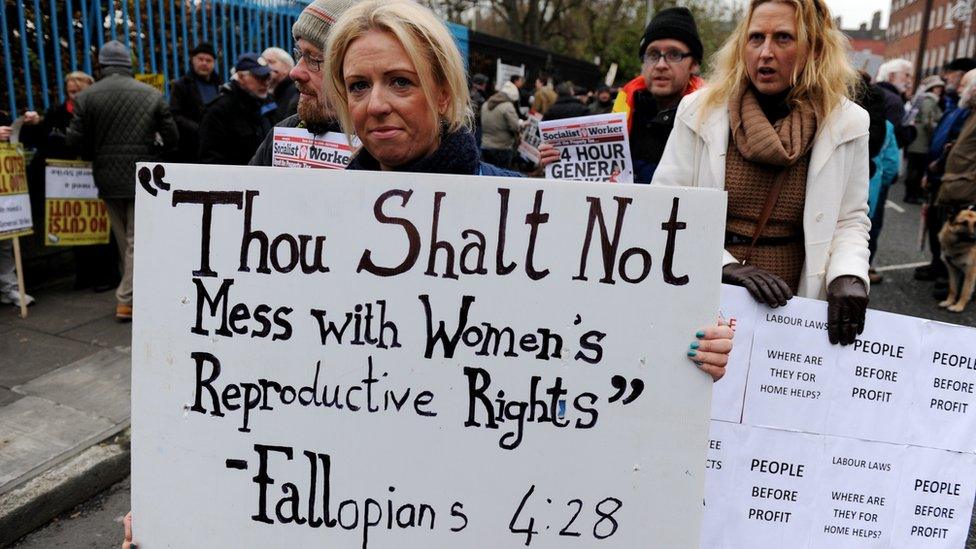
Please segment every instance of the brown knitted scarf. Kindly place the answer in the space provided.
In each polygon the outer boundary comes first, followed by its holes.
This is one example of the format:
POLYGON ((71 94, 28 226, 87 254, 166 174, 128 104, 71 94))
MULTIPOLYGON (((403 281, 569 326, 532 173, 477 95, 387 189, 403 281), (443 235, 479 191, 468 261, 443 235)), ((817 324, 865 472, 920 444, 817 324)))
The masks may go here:
MULTIPOLYGON (((794 243, 772 245, 759 244, 753 251, 750 262, 783 278, 796 291, 804 259, 803 232, 802 225, 810 152, 819 122, 812 108, 802 105, 793 107, 787 116, 772 123, 768 120, 751 88, 747 88, 741 95, 730 99, 729 106, 731 136, 726 159, 726 189, 729 199, 727 229, 731 233, 750 239, 754 233, 771 186, 776 177, 786 169, 785 179, 774 209, 760 237, 793 237, 794 243)), ((731 246, 727 250, 741 260, 745 257, 749 245, 731 246)))

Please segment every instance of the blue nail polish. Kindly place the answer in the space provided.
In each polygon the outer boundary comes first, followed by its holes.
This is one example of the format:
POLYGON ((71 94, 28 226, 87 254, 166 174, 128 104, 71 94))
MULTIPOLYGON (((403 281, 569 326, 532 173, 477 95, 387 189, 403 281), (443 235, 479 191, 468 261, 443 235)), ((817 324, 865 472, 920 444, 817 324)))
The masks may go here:
POLYGON ((703 331, 698 331, 696 334, 696 338, 700 339, 704 338, 705 334, 705 332, 703 331))
POLYGON ((697 351, 692 349, 690 349, 687 353, 688 356, 690 357, 694 357, 697 355, 697 351))
POLYGON ((690 349, 698 349, 700 345, 700 343, 696 341, 690 344, 690 349))

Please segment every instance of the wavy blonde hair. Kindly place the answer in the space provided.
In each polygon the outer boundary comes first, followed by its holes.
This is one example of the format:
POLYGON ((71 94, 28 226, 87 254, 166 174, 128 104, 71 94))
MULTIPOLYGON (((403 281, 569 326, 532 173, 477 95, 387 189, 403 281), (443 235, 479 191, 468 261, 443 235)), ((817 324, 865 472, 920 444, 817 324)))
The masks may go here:
POLYGON ((94 83, 93 77, 82 71, 73 71, 64 76, 64 81, 65 85, 69 82, 76 82, 82 90, 83 90, 94 83))
POLYGON ((348 98, 343 69, 344 60, 350 44, 371 30, 380 30, 393 34, 402 45, 418 74, 421 87, 436 125, 443 123, 452 132, 471 128, 473 118, 466 75, 461 54, 445 25, 427 8, 415 2, 402 0, 394 1, 371 0, 352 5, 338 20, 330 31, 324 58, 329 59, 329 69, 324 78, 326 95, 335 108, 346 135, 353 136, 355 131, 348 109, 348 98), (439 99, 434 92, 435 83, 447 98, 445 112, 439 112, 439 99))
POLYGON ((732 96, 740 93, 750 82, 746 67, 745 52, 751 20, 755 11, 760 5, 771 2, 783 3, 794 7, 799 55, 791 79, 792 88, 787 99, 792 107, 804 102, 811 106, 820 119, 824 119, 840 106, 845 98, 855 98, 859 77, 848 60, 849 41, 834 24, 829 11, 823 0, 751 0, 748 12, 712 60, 713 71, 708 76, 709 86, 704 93, 705 109, 724 108, 732 96))

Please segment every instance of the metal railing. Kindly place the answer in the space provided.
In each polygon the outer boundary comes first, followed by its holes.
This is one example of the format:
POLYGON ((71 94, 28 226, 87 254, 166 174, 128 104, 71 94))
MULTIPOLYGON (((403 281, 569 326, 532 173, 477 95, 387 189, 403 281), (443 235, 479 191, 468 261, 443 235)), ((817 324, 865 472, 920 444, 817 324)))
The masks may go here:
POLYGON ((64 77, 68 72, 80 70, 94 76, 92 69, 97 66, 97 50, 108 40, 119 40, 133 50, 134 68, 137 73, 162 74, 166 83, 189 70, 189 51, 195 44, 205 41, 212 43, 216 52, 216 70, 226 78, 235 59, 243 52, 260 52, 268 46, 278 46, 290 51, 292 46, 291 26, 309 0, 4 0, 5 6, 0 12, 0 38, 2 42, 4 97, 0 97, 0 109, 7 107, 14 118, 20 110, 48 110, 53 104, 64 102, 64 77))

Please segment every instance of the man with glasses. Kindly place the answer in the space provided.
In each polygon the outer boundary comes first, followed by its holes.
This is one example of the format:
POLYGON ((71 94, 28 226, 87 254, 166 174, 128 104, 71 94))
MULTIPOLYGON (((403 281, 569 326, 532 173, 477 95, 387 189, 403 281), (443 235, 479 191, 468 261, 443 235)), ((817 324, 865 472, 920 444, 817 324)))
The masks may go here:
POLYGON ((647 26, 639 47, 639 55, 643 61, 641 74, 623 86, 617 96, 613 111, 628 113, 629 139, 636 183, 650 183, 673 127, 676 111, 681 99, 704 85, 703 79, 697 74, 703 55, 703 48, 693 16, 687 8, 676 7, 660 11, 647 26))
POLYGON ((200 125, 200 162, 207 164, 245 165, 260 145, 264 136, 274 126, 277 106, 269 96, 271 70, 264 59, 255 53, 244 53, 234 65, 234 73, 229 83, 221 87, 219 95, 207 107, 200 125))
MULTIPOLYGON (((354 4, 356 0, 317 0, 305 7, 293 26, 292 30, 296 45, 293 54, 296 64, 289 74, 299 93, 297 108, 297 114, 280 121, 275 127, 307 129, 313 136, 333 131, 341 131, 334 112, 325 99, 322 87, 326 68, 324 57, 325 44, 332 25, 350 6, 354 4)), ((274 130, 268 132, 249 164, 257 166, 273 166, 273 144, 274 130)))

